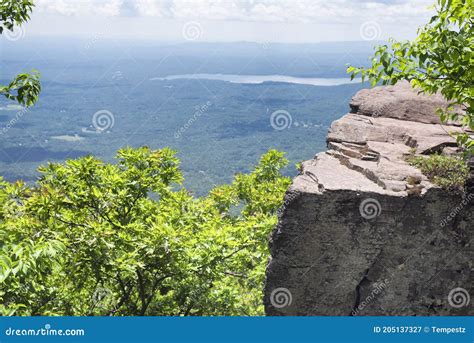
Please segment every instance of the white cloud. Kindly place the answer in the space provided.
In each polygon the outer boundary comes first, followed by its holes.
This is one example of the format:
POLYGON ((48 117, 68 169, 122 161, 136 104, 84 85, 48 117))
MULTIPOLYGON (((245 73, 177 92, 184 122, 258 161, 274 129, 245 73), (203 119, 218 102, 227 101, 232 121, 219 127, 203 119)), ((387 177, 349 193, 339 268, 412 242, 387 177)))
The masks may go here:
POLYGON ((198 22, 203 28, 204 33, 200 39, 204 41, 239 41, 243 40, 265 42, 300 42, 361 40, 360 31, 364 24, 375 22, 380 29, 376 36, 382 39, 392 37, 399 39, 409 39, 415 36, 417 27, 425 23, 430 13, 426 8, 435 0, 36 0, 36 5, 28 31, 39 36, 79 36, 92 37, 142 39, 173 41, 183 40, 183 25, 187 22, 198 22))
POLYGON ((204 0, 84 0, 38 0, 37 7, 39 11, 64 15, 138 16, 188 20, 194 19, 207 20, 225 20, 271 22, 312 22, 319 19, 334 20, 374 17, 386 18, 386 20, 395 20, 399 18, 408 18, 428 13, 427 8, 431 0, 372 1, 342 0, 334 0, 328 1, 318 0, 204 0))
POLYGON ((124 4, 124 0, 80 0, 76 1, 66 0, 37 0, 35 9, 43 13, 64 15, 68 16, 75 15, 92 15, 90 14, 109 16, 117 16, 121 14, 121 8, 124 4))

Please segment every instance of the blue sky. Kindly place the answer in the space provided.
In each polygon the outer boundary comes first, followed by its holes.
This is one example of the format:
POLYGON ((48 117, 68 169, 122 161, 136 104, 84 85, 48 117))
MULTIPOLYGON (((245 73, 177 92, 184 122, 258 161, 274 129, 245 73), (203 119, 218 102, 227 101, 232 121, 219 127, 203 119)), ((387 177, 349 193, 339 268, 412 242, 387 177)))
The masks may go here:
POLYGON ((398 39, 411 38, 415 35, 417 27, 425 22, 431 13, 427 8, 433 2, 429 0, 259 0, 93 0, 37 0, 35 10, 31 21, 24 29, 28 36, 51 36, 113 38, 166 41, 246 41, 269 42, 292 42, 297 43, 327 41, 372 40, 394 37, 398 39))

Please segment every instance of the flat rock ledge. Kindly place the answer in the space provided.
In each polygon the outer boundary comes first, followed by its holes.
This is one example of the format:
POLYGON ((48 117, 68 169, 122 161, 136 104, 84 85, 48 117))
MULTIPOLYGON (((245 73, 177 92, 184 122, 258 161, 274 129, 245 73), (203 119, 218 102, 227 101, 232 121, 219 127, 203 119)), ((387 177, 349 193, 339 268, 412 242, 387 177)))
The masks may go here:
POLYGON ((395 86, 380 87, 359 91, 350 102, 351 112, 332 124, 327 138, 328 150, 303 163, 301 170, 286 193, 284 205, 279 214, 279 221, 270 239, 271 258, 267 267, 264 302, 267 315, 474 315, 474 299, 473 271, 474 251, 472 243, 474 217, 472 210, 474 199, 474 193, 455 194, 445 191, 433 184, 416 168, 409 165, 405 159, 411 154, 456 153, 456 144, 450 133, 462 130, 455 123, 441 125, 435 109, 448 105, 442 97, 421 95, 412 89, 409 84, 402 83, 395 86))

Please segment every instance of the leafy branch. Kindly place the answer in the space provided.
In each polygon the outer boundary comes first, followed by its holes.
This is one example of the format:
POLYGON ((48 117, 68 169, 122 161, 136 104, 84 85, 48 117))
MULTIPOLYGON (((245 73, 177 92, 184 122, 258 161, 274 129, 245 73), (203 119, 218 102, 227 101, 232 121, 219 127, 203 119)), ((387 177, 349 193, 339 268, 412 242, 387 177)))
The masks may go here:
MULTIPOLYGON (((33 71, 29 74, 25 73, 17 75, 8 85, 0 85, 0 94, 6 97, 7 99, 15 101, 21 105, 28 107, 34 105, 38 99, 41 89, 41 85, 39 80, 40 76, 37 71, 33 71)), ((0 35, 3 35, 5 29, 12 31, 14 30, 15 26, 19 26, 28 21, 34 5, 33 0, 2 0, 0 3, 0 35)))
POLYGON ((474 0, 437 0, 435 7, 436 13, 425 26, 418 30, 418 36, 412 41, 404 41, 400 42, 393 39, 389 40, 390 45, 377 46, 369 68, 349 66, 347 70, 353 80, 359 74, 362 78, 363 83, 367 78, 373 86, 379 83, 383 85, 392 85, 402 80, 409 81, 413 87, 427 94, 441 93, 448 101, 450 105, 445 109, 439 109, 438 113, 443 123, 450 121, 461 123, 464 131, 456 135, 457 143, 465 149, 466 155, 474 153, 474 141, 472 135, 474 128, 474 28, 473 22, 474 14, 474 0))

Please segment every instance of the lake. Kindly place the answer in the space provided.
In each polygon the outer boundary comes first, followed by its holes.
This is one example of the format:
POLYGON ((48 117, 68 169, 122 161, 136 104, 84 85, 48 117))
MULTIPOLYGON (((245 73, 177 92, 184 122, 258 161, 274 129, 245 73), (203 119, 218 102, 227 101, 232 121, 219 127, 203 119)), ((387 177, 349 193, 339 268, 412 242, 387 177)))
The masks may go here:
POLYGON ((345 78, 314 78, 298 77, 283 75, 248 75, 226 74, 209 74, 204 73, 200 74, 192 74, 172 75, 164 77, 157 77, 149 79, 151 80, 174 80, 179 79, 214 80, 225 81, 233 83, 246 84, 260 84, 266 82, 277 82, 308 85, 319 86, 335 86, 352 83, 360 83, 360 79, 355 79, 351 82, 349 76, 345 78))

